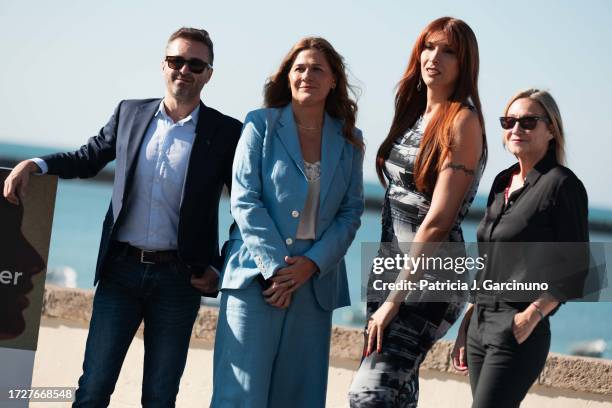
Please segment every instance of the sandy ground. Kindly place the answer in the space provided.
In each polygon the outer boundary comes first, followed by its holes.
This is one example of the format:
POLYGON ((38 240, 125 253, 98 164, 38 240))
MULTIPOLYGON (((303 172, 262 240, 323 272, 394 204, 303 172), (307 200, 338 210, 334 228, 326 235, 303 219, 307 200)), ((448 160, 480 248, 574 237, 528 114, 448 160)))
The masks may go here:
MULTIPOLYGON (((33 386, 76 386, 80 375, 87 330, 81 325, 68 321, 44 319, 41 327, 34 368, 33 386)), ((192 339, 188 359, 177 400, 177 407, 208 407, 212 391, 212 344, 192 339)), ((110 406, 114 408, 140 407, 140 391, 142 376, 142 364, 144 351, 142 337, 137 335, 128 352, 110 406)), ((330 368, 330 380, 328 390, 328 407, 344 407, 348 406, 345 396, 358 363, 339 361, 330 368)), ((70 406, 66 403, 32 403, 30 407, 50 408, 70 406)))
MULTIPOLYGON (((39 338, 34 367, 33 386, 55 386, 59 387, 76 386, 80 375, 87 330, 83 324, 57 319, 43 318, 39 338)), ((183 376, 177 401, 178 408, 208 407, 210 401, 212 388, 212 344, 199 340, 192 340, 185 372, 183 376)), ((424 369, 421 373, 421 388, 420 407, 470 407, 471 396, 467 378, 424 369)), ((124 363, 110 406, 114 408, 140 407, 140 391, 142 375, 142 364, 144 351, 142 337, 138 334, 132 344, 124 363)), ((552 408, 571 407, 612 407, 610 399, 599 397, 599 401, 575 399, 579 395, 562 395, 554 390, 544 387, 536 387, 535 392, 529 394, 522 407, 552 408)), ((358 363, 354 361, 332 359, 329 375, 327 407, 332 408, 348 407, 346 395, 358 363)), ((46 403, 32 403, 30 407, 41 408, 69 407, 68 403, 46 403)))
MULTIPOLYGON (((76 386, 80 375, 87 330, 82 324, 56 319, 43 319, 40 332, 34 368, 33 386, 76 386)), ((212 391, 212 344, 202 341, 192 339, 188 359, 177 400, 177 407, 208 407, 212 391)), ((110 406, 119 408, 140 407, 140 391, 142 376, 142 364, 144 351, 142 337, 138 334, 132 344, 126 357, 110 406)), ((358 364, 354 361, 332 359, 329 375, 327 407, 332 408, 348 407, 346 395, 358 364)), ((431 402, 438 406, 436 389, 441 384, 425 382, 422 393, 432 396, 431 402)), ((65 403, 32 403, 31 407, 49 408, 70 406, 65 403)), ((469 398, 469 391, 460 382, 452 381, 459 392, 469 398)), ((422 400, 423 406, 435 406, 428 403, 422 400)), ((451 391, 446 384, 445 391, 451 391)))

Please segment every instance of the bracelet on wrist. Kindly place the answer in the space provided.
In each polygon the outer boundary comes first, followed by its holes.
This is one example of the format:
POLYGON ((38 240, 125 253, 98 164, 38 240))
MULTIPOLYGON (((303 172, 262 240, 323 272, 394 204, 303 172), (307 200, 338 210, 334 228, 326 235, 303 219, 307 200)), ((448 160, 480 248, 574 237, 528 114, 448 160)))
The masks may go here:
POLYGON ((536 310, 542 321, 545 317, 546 317, 538 305, 534 302, 531 303, 531 304, 536 310))

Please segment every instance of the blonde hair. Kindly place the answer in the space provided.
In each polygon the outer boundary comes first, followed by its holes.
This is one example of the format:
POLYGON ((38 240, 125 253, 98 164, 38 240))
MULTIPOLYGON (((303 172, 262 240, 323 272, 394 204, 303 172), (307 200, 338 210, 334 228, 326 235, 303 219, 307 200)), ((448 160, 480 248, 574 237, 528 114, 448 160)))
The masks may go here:
POLYGON ((535 101, 543 108, 549 120, 548 127, 553 136, 555 155, 557 162, 564 165, 566 160, 565 153, 565 140, 561 115, 557 104, 552 96, 548 91, 531 88, 519 92, 512 97, 506 106, 504 112, 504 116, 506 115, 510 107, 516 100, 526 98, 535 101))

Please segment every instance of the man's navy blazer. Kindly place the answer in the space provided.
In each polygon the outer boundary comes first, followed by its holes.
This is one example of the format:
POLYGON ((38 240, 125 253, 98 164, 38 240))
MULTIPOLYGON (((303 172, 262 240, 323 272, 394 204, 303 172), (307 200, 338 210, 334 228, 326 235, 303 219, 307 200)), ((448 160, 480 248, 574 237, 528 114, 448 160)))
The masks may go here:
MULTIPOLYGON (((242 126, 241 122, 204 105, 200 101, 200 112, 188 165, 179 217, 178 236, 178 256, 190 271, 201 270, 211 264, 220 270, 223 265, 218 242, 218 205, 224 184, 230 190, 233 157, 242 126)), ((109 161, 116 160, 113 190, 110 206, 105 218, 96 268, 94 284, 100 279, 111 241, 124 216, 123 205, 130 193, 139 150, 146 131, 160 105, 161 99, 125 100, 119 103, 108 123, 93 137, 77 151, 50 155, 42 157, 48 166, 48 173, 64 178, 86 178, 95 176, 109 161)))

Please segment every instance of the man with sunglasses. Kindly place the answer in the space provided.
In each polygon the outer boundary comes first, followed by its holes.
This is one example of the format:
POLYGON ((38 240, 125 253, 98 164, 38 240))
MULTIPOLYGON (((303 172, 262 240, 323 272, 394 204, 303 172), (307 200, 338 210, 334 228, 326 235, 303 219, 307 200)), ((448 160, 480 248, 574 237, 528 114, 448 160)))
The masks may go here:
POLYGON ((31 172, 52 173, 63 178, 93 178, 109 161, 116 160, 112 199, 103 227, 94 284, 98 284, 95 295, 81 378, 74 407, 100 407, 108 405, 125 356, 136 331, 143 320, 145 354, 141 402, 145 407, 169 407, 174 405, 185 363, 193 324, 199 308, 201 295, 216 297, 222 259, 218 243, 218 206, 223 186, 230 187, 233 157, 241 129, 240 122, 204 105, 200 100, 201 90, 212 76, 213 46, 206 30, 181 28, 169 37, 162 69, 167 89, 163 99, 127 100, 120 102, 108 123, 80 149, 74 152, 53 154, 19 163, 5 181, 4 196, 16 205, 24 194, 31 172))

